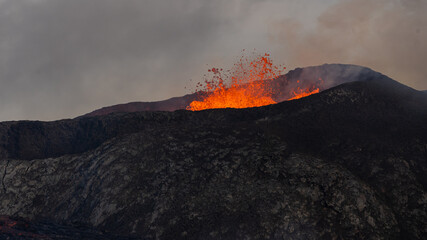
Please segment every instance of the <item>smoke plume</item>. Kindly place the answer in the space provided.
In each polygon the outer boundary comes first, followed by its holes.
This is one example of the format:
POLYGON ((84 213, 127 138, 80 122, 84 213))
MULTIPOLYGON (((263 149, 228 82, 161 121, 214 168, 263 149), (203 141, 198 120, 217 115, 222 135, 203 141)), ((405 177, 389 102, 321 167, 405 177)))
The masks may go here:
POLYGON ((285 55, 294 66, 316 65, 326 63, 348 63, 366 66, 389 76, 403 83, 420 90, 427 89, 427 69, 425 65, 427 58, 427 13, 427 1, 417 0, 349 0, 339 2, 329 8, 318 17, 314 26, 308 27, 300 22, 293 19, 283 19, 273 24, 270 33, 274 42, 282 44, 281 54, 285 55))

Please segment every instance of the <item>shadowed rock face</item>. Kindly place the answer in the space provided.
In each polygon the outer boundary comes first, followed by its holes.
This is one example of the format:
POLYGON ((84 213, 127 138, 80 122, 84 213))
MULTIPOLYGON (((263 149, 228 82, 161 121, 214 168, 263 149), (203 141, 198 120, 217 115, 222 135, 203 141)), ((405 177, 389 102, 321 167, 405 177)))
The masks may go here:
POLYGON ((0 215, 17 216, 36 222, 45 219, 62 225, 79 224, 105 231, 109 234, 130 235, 146 239, 420 239, 427 234, 427 179, 427 98, 426 94, 404 86, 380 74, 366 72, 363 81, 349 82, 302 99, 259 108, 243 109, 224 109, 195 112, 184 111, 123 113, 50 122, 0 122, 0 178, 1 182, 0 215))

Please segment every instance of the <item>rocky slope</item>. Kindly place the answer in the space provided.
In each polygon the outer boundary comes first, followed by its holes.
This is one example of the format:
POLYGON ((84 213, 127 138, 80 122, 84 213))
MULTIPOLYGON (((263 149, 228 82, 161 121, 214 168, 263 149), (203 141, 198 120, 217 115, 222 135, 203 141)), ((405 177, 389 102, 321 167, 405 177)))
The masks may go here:
MULTIPOLYGON (((194 112, 185 111, 120 113, 52 122, 0 122, 0 178, 1 182, 0 215, 23 218, 37 226, 44 221, 57 224, 45 236, 55 239, 58 234, 54 229, 70 229, 74 232, 81 231, 76 226, 85 226, 94 238, 107 239, 111 236, 129 236, 144 239, 422 239, 427 232, 427 95, 400 84, 378 73, 366 71, 360 81, 346 83, 303 99, 253 109, 223 109, 194 112)), ((28 230, 26 234, 39 234, 36 227, 28 230)), ((340 75, 326 69, 327 75, 340 75)), ((62 238, 68 234, 63 231, 62 238)))

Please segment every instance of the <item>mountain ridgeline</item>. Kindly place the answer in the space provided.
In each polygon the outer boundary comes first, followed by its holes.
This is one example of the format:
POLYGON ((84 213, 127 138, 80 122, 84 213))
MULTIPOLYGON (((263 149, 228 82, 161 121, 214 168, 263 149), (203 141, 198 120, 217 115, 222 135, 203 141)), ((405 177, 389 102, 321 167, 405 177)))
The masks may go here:
MULTIPOLYGON (((332 64, 292 70, 287 75, 268 83, 280 90, 299 80, 322 79, 324 87, 320 93, 300 99, 257 108, 237 109, 218 109, 196 112, 181 110, 195 95, 172 99, 156 105, 163 107, 147 109, 152 103, 134 103, 102 109, 78 118, 51 122, 23 121, 0 123, 0 214, 30 223, 30 227, 22 227, 19 231, 61 239, 78 233, 80 237, 110 239, 119 237, 141 239, 423 239, 427 232, 427 93, 410 88, 370 69, 351 65, 332 64)), ((13 239, 14 234, 11 227, 2 233, 13 239)), ((276 94, 275 100, 286 99, 285 95, 276 94)))
MULTIPOLYGON (((281 102, 293 97, 291 89, 295 89, 298 87, 305 89, 315 84, 322 90, 330 88, 346 82, 363 81, 380 76, 380 74, 367 68, 354 65, 332 64, 324 64, 326 65, 312 67, 300 68, 295 69, 286 74, 281 76, 276 79, 271 79, 265 80, 265 87, 272 92, 272 99, 277 102, 281 102), (321 80, 321 84, 316 84, 320 82, 321 80)), ((155 102, 134 102, 110 106, 98 109, 83 116, 97 116, 120 112, 156 111, 172 111, 184 109, 194 100, 201 100, 202 91, 180 97, 175 97, 167 100, 155 102)))

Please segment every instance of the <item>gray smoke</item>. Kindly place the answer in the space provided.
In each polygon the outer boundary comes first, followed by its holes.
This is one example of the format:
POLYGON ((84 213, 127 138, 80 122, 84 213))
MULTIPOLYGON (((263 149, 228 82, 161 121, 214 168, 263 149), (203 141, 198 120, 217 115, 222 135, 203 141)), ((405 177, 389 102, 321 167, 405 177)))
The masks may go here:
POLYGON ((190 78, 201 75, 206 68, 208 54, 213 51, 213 43, 223 36, 232 33, 243 9, 235 9, 234 5, 225 0, 217 1, 181 0, 168 1, 110 0, 76 0, 68 1, 46 0, 2 0, 0 6, 0 120, 19 119, 41 119, 46 120, 77 116, 103 106, 130 101, 149 101, 160 100, 186 93, 185 86, 190 78))
POLYGON ((308 28, 302 23, 293 19, 283 19, 275 23, 270 32, 272 39, 277 42, 283 43, 281 54, 286 55, 293 66, 299 66, 316 65, 326 63, 347 63, 361 65, 369 67, 401 82, 417 89, 427 89, 427 69, 425 65, 427 58, 427 1, 421 0, 350 0, 337 2, 318 17, 314 26, 308 28))
POLYGON ((200 0, 89 0, 0 0, 0 121, 26 119, 50 120, 78 116, 104 106, 133 101, 155 101, 190 93, 185 88, 201 80, 208 67, 230 68, 243 49, 257 49, 259 53, 269 51, 277 64, 283 64, 289 68, 335 62, 360 64, 382 72, 406 84, 421 89, 427 89, 425 78, 427 69, 423 64, 427 56, 426 1, 407 0, 403 1, 333 0, 320 1, 316 0, 220 0, 216 1, 200 0))

